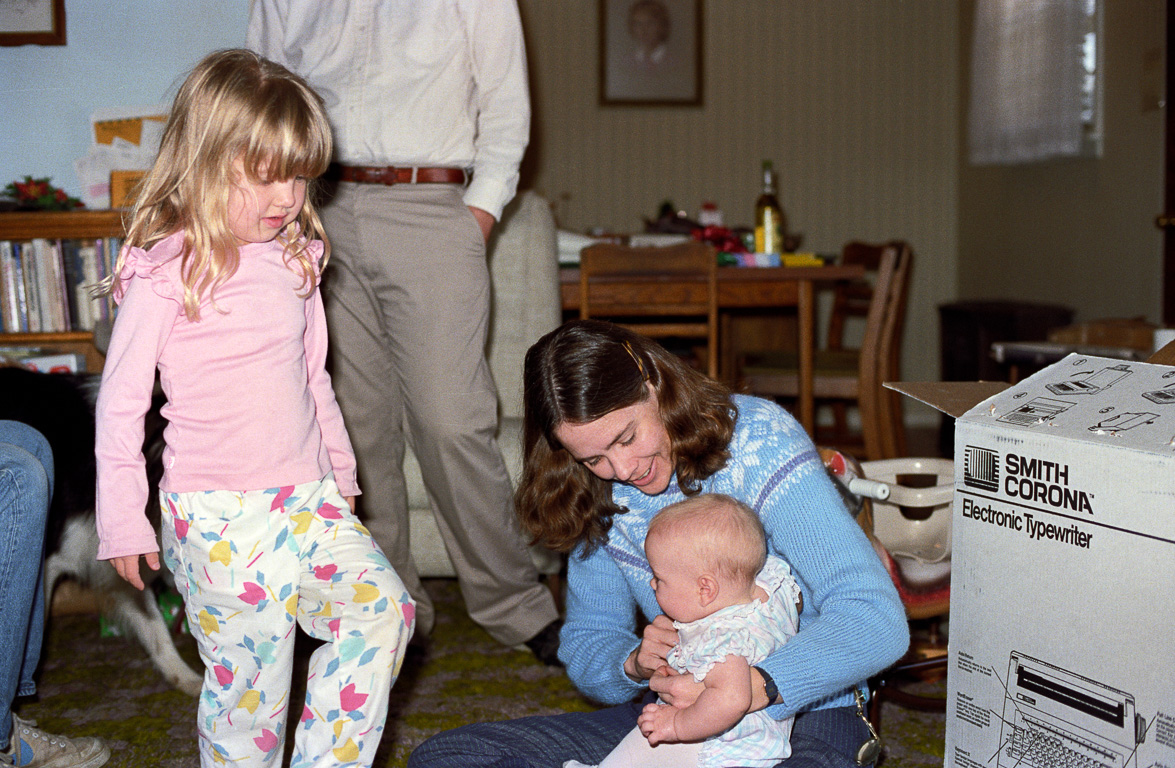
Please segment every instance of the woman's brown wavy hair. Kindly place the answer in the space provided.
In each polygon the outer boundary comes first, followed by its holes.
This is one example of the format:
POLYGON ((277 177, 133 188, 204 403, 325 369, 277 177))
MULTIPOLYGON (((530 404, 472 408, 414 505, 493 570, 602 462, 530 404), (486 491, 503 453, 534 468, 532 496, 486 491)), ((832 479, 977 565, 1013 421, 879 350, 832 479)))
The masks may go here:
POLYGON ((646 381, 652 384, 662 422, 668 434, 679 487, 689 496, 699 492, 702 481, 726 465, 737 412, 729 389, 685 365, 681 360, 650 339, 613 324, 596 320, 577 320, 565 324, 541 338, 527 352, 524 364, 523 470, 515 501, 522 526, 539 542, 559 552, 570 552, 582 543, 588 553, 605 541, 614 515, 624 511, 611 501, 611 482, 599 478, 573 458, 553 434, 560 424, 587 424, 611 412, 647 399, 646 381))

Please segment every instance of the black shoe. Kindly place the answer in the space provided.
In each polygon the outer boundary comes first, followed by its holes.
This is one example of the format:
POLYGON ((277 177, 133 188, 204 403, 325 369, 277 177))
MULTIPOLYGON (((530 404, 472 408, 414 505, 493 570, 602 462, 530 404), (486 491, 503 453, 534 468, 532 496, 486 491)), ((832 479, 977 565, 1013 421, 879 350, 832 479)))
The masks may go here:
POLYGON ((548 666, 557 667, 564 667, 563 663, 559 660, 557 655, 559 647, 560 633, 563 622, 560 618, 550 623, 523 644, 532 652, 539 661, 548 666))

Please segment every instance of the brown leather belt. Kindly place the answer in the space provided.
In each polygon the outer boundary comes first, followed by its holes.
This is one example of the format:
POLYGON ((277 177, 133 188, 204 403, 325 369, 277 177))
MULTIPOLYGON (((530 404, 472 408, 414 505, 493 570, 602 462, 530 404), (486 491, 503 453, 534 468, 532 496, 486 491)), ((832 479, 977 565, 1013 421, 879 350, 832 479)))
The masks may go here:
POLYGON ((334 164, 329 174, 342 181, 360 183, 392 185, 401 184, 436 183, 466 184, 471 176, 464 168, 444 167, 403 167, 381 166, 353 166, 334 164))

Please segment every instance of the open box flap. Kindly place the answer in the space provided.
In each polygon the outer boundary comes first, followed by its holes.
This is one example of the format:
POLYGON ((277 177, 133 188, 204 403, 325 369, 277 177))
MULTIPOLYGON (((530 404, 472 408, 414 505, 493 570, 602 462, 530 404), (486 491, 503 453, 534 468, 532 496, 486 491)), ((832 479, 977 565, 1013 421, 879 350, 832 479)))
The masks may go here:
MULTIPOLYGON (((930 406, 941 412, 954 418, 959 418, 978 404, 1004 391, 1012 385, 1006 382, 906 382, 884 382, 883 386, 891 390, 901 393, 930 406)), ((1175 342, 1171 342, 1153 354, 1146 362, 1153 364, 1175 365, 1175 342)))
POLYGON ((980 403, 1002 392, 1011 385, 1006 382, 981 382, 885 382, 883 386, 924 403, 954 418, 958 418, 980 403))
POLYGON ((1175 341, 1172 341, 1152 354, 1146 362, 1157 364, 1168 365, 1175 365, 1175 341))

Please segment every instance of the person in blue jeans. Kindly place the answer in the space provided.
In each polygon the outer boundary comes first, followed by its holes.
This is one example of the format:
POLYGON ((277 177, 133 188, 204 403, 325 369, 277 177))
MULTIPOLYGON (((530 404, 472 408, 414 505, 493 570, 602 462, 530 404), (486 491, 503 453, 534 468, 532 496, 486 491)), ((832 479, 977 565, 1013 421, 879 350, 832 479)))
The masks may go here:
POLYGON ((45 617, 44 568, 44 541, 47 515, 54 485, 54 462, 49 444, 40 432, 21 422, 0 420, 0 748, 0 766, 52 765, 56 768, 97 768, 109 760, 109 749, 102 740, 91 737, 69 738, 45 733, 12 713, 13 698, 36 693, 33 675, 40 657, 45 617))
POLYGON ((636 726, 642 698, 684 708, 696 701, 704 684, 668 669, 666 656, 679 639, 671 621, 660 611, 650 580, 653 574, 643 548, 650 521, 662 508, 701 493, 723 493, 748 505, 764 524, 769 552, 787 561, 805 598, 796 635, 748 671, 752 698, 746 712, 764 711, 777 721, 794 716, 790 756, 780 768, 853 768, 871 735, 861 710, 867 679, 894 663, 908 649, 909 635, 904 608, 889 577, 865 535, 843 504, 809 436, 785 410, 770 401, 738 394, 695 371, 653 341, 609 323, 583 319, 564 324, 532 345, 524 361, 524 466, 516 497, 517 512, 526 531, 549 547, 568 553, 567 608, 558 651, 570 679, 585 695, 610 707, 597 711, 474 724, 438 734, 421 744, 410 757, 409 768, 559 768, 567 759, 596 765, 636 726))

